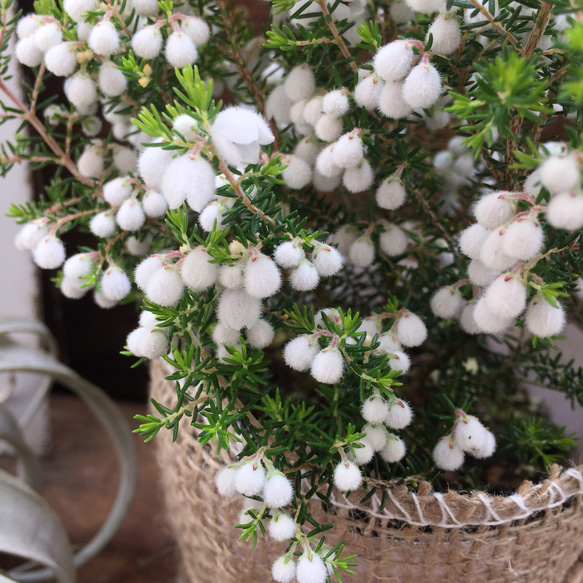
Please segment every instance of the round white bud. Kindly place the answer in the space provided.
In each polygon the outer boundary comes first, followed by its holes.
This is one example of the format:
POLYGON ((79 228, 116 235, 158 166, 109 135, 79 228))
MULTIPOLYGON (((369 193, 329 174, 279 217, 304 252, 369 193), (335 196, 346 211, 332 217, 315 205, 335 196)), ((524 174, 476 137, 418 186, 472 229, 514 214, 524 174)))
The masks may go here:
POLYGON ((399 319, 397 326, 397 337, 404 347, 415 347, 421 345, 427 337, 427 328, 421 319, 415 314, 407 310, 406 309, 399 319))
POLYGON ((314 359, 320 350, 318 343, 305 336, 298 336, 286 344, 283 351, 283 357, 287 365, 293 369, 302 372, 309 370, 314 359))
POLYGON ((140 154, 138 161, 138 172, 148 187, 156 189, 160 187, 166 171, 172 160, 172 151, 162 149, 161 147, 146 147, 140 154))
POLYGON ((487 430, 477 418, 473 416, 466 416, 461 418, 456 422, 455 427, 454 440, 457 446, 466 452, 471 452, 476 451, 483 447, 487 439, 487 430))
POLYGON ((96 87, 91 78, 77 74, 67 80, 64 89, 67 98, 79 111, 83 112, 95 103, 97 99, 97 94, 96 87))
POLYGON ((260 316, 261 312, 261 302, 259 298, 249 296, 244 290, 233 290, 227 289, 220 295, 218 306, 218 319, 225 324, 233 329, 240 330, 244 327, 250 328, 256 323, 260 316))
POLYGON ((460 468, 463 464, 465 456, 463 450, 457 446, 451 438, 447 437, 442 437, 435 446, 432 454, 435 464, 439 469, 446 471, 454 471, 460 468))
POLYGON ((168 207, 166 200, 161 193, 153 190, 147 190, 142 199, 142 206, 146 216, 154 218, 161 218, 166 214, 168 207))
POLYGON ((66 13, 76 22, 81 21, 82 15, 87 12, 95 10, 96 6, 95 0, 63 0, 63 8, 66 13))
POLYGON ((413 416, 413 412, 410 406, 406 401, 400 399, 396 401, 389 407, 385 422, 388 427, 395 429, 402 429, 411 423, 413 416))
POLYGON ((244 286, 244 279, 242 265, 238 263, 234 263, 232 264, 222 265, 219 269, 219 283, 226 288, 231 289, 238 289, 244 286))
POLYGON ((374 178, 374 174, 372 168, 366 159, 362 159, 357 166, 349 168, 344 172, 342 180, 343 184, 349 192, 358 193, 369 189, 372 185, 374 178))
POLYGON ((540 168, 540 181, 547 189, 552 194, 568 192, 575 188, 579 185, 581 180, 580 169, 576 159, 573 155, 568 155, 564 156, 551 156, 544 161, 540 168))
POLYGON ((420 12, 424 14, 431 14, 435 12, 445 12, 446 4, 445 0, 406 0, 406 4, 412 9, 416 12, 420 12))
POLYGON ((488 229, 495 229, 507 223, 514 215, 510 201, 500 197, 508 195, 508 193, 493 192, 483 196, 476 204, 474 210, 474 214, 479 224, 488 229))
POLYGON ((380 449, 380 455, 385 462, 390 463, 395 463, 400 461, 406 456, 406 446, 403 440, 398 436, 389 433, 385 445, 381 451, 380 449))
POLYGON ((291 269, 298 265, 301 260, 304 259, 305 254, 300 244, 294 241, 286 241, 277 246, 274 253, 274 259, 281 267, 291 269))
POLYGON ((42 63, 44 54, 38 47, 36 43, 33 35, 22 37, 16 44, 15 49, 15 55, 18 61, 22 64, 29 67, 37 67, 42 63))
POLYGON ((43 269, 54 269, 62 265, 66 257, 64 245, 61 240, 54 236, 47 236, 39 241, 33 250, 33 259, 37 266, 43 269))
POLYGON ((496 440, 494 435, 490 431, 486 431, 485 438, 480 447, 473 449, 468 452, 471 455, 476 458, 481 459, 487 458, 492 456, 496 449, 496 440))
POLYGON ((331 142, 336 140, 341 136, 343 129, 342 119, 328 114, 324 114, 319 119, 315 127, 316 136, 321 140, 327 142, 331 142))
POLYGON ((476 303, 473 301, 466 303, 466 304, 462 311, 460 318, 460 324, 463 330, 467 333, 472 335, 476 335, 481 333, 481 329, 477 324, 474 318, 474 312, 476 303))
POLYGON ((118 171, 124 174, 133 173, 137 170, 137 155, 133 149, 125 147, 114 147, 113 162, 118 171))
POLYGON ((378 105, 380 94, 384 84, 379 78, 374 75, 370 74, 359 81, 354 90, 354 100, 359 107, 364 107, 368 111, 372 111, 376 109, 378 105))
POLYGON ((459 22, 453 13, 448 13, 444 14, 440 14, 434 21, 428 30, 428 36, 432 33, 433 39, 431 50, 434 54, 443 55, 447 55, 451 54, 460 46, 462 38, 459 22))
POLYGON ((288 157, 287 167, 282 171, 282 177, 288 187, 294 190, 302 189, 309 184, 312 178, 312 171, 309 164, 298 156, 292 155, 288 157))
POLYGON ((317 353, 312 362, 310 371, 315 380, 321 383, 328 384, 334 384, 340 381, 344 374, 344 360, 338 349, 334 348, 326 348, 317 353))
POLYGON ((342 256, 338 250, 326 244, 317 245, 313 253, 312 258, 313 264, 317 270, 320 276, 328 277, 336 274, 343 267, 343 260, 342 256))
POLYGON ((583 195, 575 192, 564 192, 553 197, 547 206, 546 217, 549 223, 554 227, 574 231, 583 228, 583 195))
POLYGON ((375 425, 383 423, 387 418, 389 407, 385 399, 378 395, 373 395, 364 401, 361 407, 361 415, 367 422, 375 425))
POLYGON ((250 296, 261 298, 269 297, 275 294, 281 286, 281 274, 277 266, 271 258, 260 253, 248 260, 245 266, 244 281, 245 289, 250 296))
POLYGON ((139 263, 136 267, 134 273, 134 280, 137 286, 144 292, 150 280, 153 275, 164 267, 164 264, 161 258, 157 256, 150 256, 139 263))
POLYGON ((284 83, 284 87, 287 95, 292 102, 296 102, 308 99, 314 93, 316 86, 315 76, 307 64, 302 64, 293 68, 288 75, 284 83))
POLYGON ((265 115, 267 119, 274 119, 275 123, 279 125, 288 125, 291 121, 290 114, 290 110, 293 103, 286 94, 284 84, 275 87, 268 96, 265 103, 265 115))
POLYGON ((357 232, 356 228, 350 225, 344 225, 333 235, 332 242, 336 244, 340 253, 344 255, 348 255, 349 250, 352 244, 356 241, 357 237, 357 232))
POLYGON ((240 337, 240 331, 235 330, 224 324, 220 322, 217 322, 213 329, 212 337, 214 342, 218 345, 225 345, 234 346, 238 344, 240 337))
POLYGON ((310 261, 303 259, 292 271, 289 278, 290 285, 297 291, 310 291, 314 289, 318 286, 320 278, 318 271, 314 265, 310 261))
POLYGON ((99 88, 104 95, 108 97, 115 97, 124 93, 127 89, 127 80, 123 73, 111 62, 107 62, 101 66, 98 76, 98 84, 99 88))
POLYGON ((236 495, 237 491, 235 487, 235 478, 237 471, 235 468, 225 466, 220 468, 215 475, 215 484, 219 493, 223 496, 228 497, 232 497, 236 495))
POLYGON ((275 560, 272 566, 271 573, 274 580, 279 583, 291 583, 295 578, 295 573, 296 567, 292 558, 285 555, 275 560))
POLYGON ((379 349, 391 353, 402 350, 402 346, 397 337, 394 333, 389 332, 379 335, 379 342, 380 344, 379 349))
POLYGON ((87 117, 81 121, 82 129, 85 136, 91 137, 95 137, 100 133, 103 126, 101 119, 96 116, 87 117))
POLYGON ((235 487, 238 492, 246 496, 255 496, 262 493, 265 483, 265 472, 261 462, 246 462, 237 471, 235 477, 235 487))
POLYGON ((350 491, 354 491, 358 489, 362 481, 362 475, 360 470, 357 465, 349 461, 341 461, 336 467, 333 476, 334 485, 342 492, 350 491))
POLYGON ((18 20, 16 27, 16 33, 18 40, 28 36, 34 35, 42 23, 41 19, 38 14, 33 13, 29 13, 18 20))
POLYGON ((320 151, 319 146, 315 143, 315 139, 313 136, 309 136, 299 141, 293 151, 294 156, 299 157, 311 166, 313 166, 316 159, 320 151))
POLYGON ((497 316, 489 309, 484 297, 482 297, 476 302, 473 314, 474 320, 478 328, 483 332, 489 334, 498 334, 506 330, 513 324, 514 320, 497 316))
POLYGON ((159 8, 157 0, 132 0, 132 5, 136 12, 139 16, 148 17, 153 17, 157 15, 159 8))
POLYGON ((409 356, 405 352, 401 351, 393 351, 388 363, 392 370, 397 370, 401 371, 401 374, 406 374, 410 368, 411 362, 409 356))
POLYGON ((403 97, 403 82, 399 81, 388 81, 384 86, 380 92, 378 102, 378 108, 381 114, 391 119, 400 119, 405 117, 411 113, 412 107, 403 97))
POLYGON ((354 131, 342 135, 334 145, 333 154, 333 158, 334 164, 341 168, 353 168, 359 164, 363 158, 364 154, 364 150, 362 142, 359 136, 354 131))
POLYGON ((212 285, 217 281, 219 268, 217 264, 211 262, 213 258, 202 246, 198 246, 190 251, 181 264, 180 269, 181 276, 183 281, 187 286, 195 291, 203 291, 212 285))
POLYGON ((192 65, 197 59, 198 55, 196 47, 194 43, 190 37, 179 31, 171 34, 166 41, 165 54, 165 58, 172 67, 182 68, 188 65, 192 65))
POLYGON ((109 299, 118 302, 126 297, 131 292, 131 283, 125 271, 116 265, 110 265, 110 267, 105 271, 100 280, 100 287, 101 293, 109 299))
MULTIPOLYGON (((340 168, 334 163, 333 146, 330 146, 323 149, 317 156, 315 166, 317 172, 326 177, 334 177, 338 176, 342 173, 342 169, 340 168)), ((316 173, 313 178, 314 180, 314 185, 316 185, 316 173)))
POLYGON ((44 61, 47 69, 56 76, 61 77, 68 77, 73 74, 77 67, 76 54, 73 43, 65 42, 60 42, 47 50, 44 56, 44 61))
POLYGON ((293 488, 289 479, 281 472, 274 472, 276 473, 269 474, 265 483, 262 496, 265 503, 271 508, 281 508, 291 503, 293 496, 293 488))
POLYGON ((146 26, 137 32, 132 39, 132 48, 136 56, 147 59, 152 59, 158 56, 162 48, 163 39, 159 29, 152 26, 146 26))
POLYGON ((134 231, 139 229, 144 225, 146 218, 141 205, 136 199, 131 199, 123 202, 116 215, 116 222, 122 230, 129 231, 134 231))
POLYGON ((497 229, 489 232, 484 240, 480 252, 479 259, 487 268, 500 271, 508 270, 518 263, 518 259, 507 255, 504 251, 504 233, 497 229))
POLYGON ((492 282, 487 289, 484 296, 484 300, 489 311, 500 318, 509 319, 515 319, 525 309, 527 296, 526 288, 523 281, 519 277, 515 277, 508 273, 503 273, 492 282))
POLYGON ((472 259, 468 265, 467 271, 469 279, 475 285, 482 287, 487 286, 494 281, 501 271, 497 270, 491 269, 486 266, 478 259, 472 259))
POLYGON ((334 115, 339 117, 345 114, 349 111, 349 102, 348 97, 342 89, 337 89, 327 93, 322 100, 322 106, 321 108, 324 114, 334 115))
POLYGON ((406 197, 406 192, 401 180, 392 175, 382 181, 377 190, 375 196, 378 206, 383 209, 391 210, 395 210, 399 208, 404 204, 406 197))
POLYGON ((91 220, 89 226, 91 232, 96 236, 102 238, 108 238, 113 236, 117 229, 114 217, 113 212, 109 211, 105 211, 97 214, 91 220))
POLYGON ((461 311, 464 304, 463 299, 458 289, 451 286, 446 286, 439 289, 431 298, 430 305, 432 311, 438 318, 448 319, 456 317, 461 311))
POLYGON ((373 263, 375 255, 375 249, 370 237, 366 236, 360 236, 350 246, 348 253, 349 260, 355 266, 364 268, 369 266, 373 263))
POLYGON ((203 19, 196 16, 191 16, 182 21, 181 30, 191 38, 197 48, 207 43, 210 37, 210 29, 207 23, 203 19))
POLYGON ((430 108, 439 98, 442 91, 442 87, 441 78, 438 72, 432 65, 423 62, 413 68, 406 78, 403 84, 403 99, 413 108, 430 108))
POLYGON ((304 104, 302 113, 303 121, 315 128, 320 118, 324 113, 322 110, 322 102, 323 100, 322 96, 315 96, 310 99, 304 104))
POLYGON ((383 449, 386 443, 388 436, 387 431, 383 423, 373 424, 368 423, 362 428, 361 433, 366 433, 366 441, 368 442, 375 452, 383 449))
POLYGON ((360 466, 368 464, 372 459, 375 452, 373 448, 370 443, 369 444, 365 437, 358 442, 362 447, 353 447, 349 455, 349 459, 355 463, 360 466))
POLYGON ((114 207, 119 207, 122 203, 130 198, 132 191, 132 185, 129 181, 128 177, 118 177, 103 184, 103 197, 108 203, 114 207))
POLYGON ((471 259, 478 259, 480 255, 483 244, 485 240, 490 233, 491 232, 477 222, 461 232, 459 243, 459 247, 462 253, 471 259))
POLYGON ((414 55, 413 50, 413 46, 406 40, 396 40, 380 48, 374 57, 373 62, 375 73, 385 81, 398 81, 403 79, 409 72, 414 55))
POLYGON ((89 256, 85 253, 77 253, 68 258, 63 265, 63 272, 66 278, 79 278, 90 275, 93 269, 93 264, 89 256))
POLYGON ((544 241, 544 232, 540 225, 531 220, 527 219, 523 220, 514 221, 509 225, 503 238, 503 250, 509 257, 513 257, 521 260, 526 261, 534 257, 541 252, 544 241))
POLYGON ((149 300, 161 306, 168 307, 172 307, 176 305, 183 295, 184 285, 180 275, 177 270, 170 266, 167 266, 154 272, 150 278, 145 288, 145 293, 149 300))
POLYGON ((561 304, 557 302, 558 308, 553 307, 550 303, 540 297, 536 297, 529 304, 526 314, 526 326, 530 333, 541 338, 546 338, 555 336, 561 333, 565 325, 566 319, 565 312, 561 304))
POLYGON ((332 192, 336 190, 341 183, 341 179, 339 175, 333 176, 325 176, 321 174, 318 170, 315 170, 312 178, 312 182, 315 190, 322 192, 332 192))
POLYGON ((110 56, 118 51, 120 44, 120 39, 117 31, 114 25, 111 21, 102 20, 95 25, 91 31, 87 42, 91 50, 95 53, 102 56, 110 56))
POLYGON ((389 256, 395 256, 403 254, 406 250, 408 243, 406 234, 402 229, 395 225, 386 225, 385 229, 381 234, 379 238, 379 246, 382 252, 389 256))
POLYGON ((266 320, 259 319, 252 327, 248 328, 246 336, 250 345, 256 348, 264 348, 273 342, 275 333, 273 327, 266 320))
MULTIPOLYGON (((278 542, 282 542, 290 539, 296 535, 296 525, 293 519, 289 516, 283 513, 277 513, 270 521, 268 527, 268 531, 271 537, 278 542)), ((275 580, 279 582, 279 579, 275 580)))

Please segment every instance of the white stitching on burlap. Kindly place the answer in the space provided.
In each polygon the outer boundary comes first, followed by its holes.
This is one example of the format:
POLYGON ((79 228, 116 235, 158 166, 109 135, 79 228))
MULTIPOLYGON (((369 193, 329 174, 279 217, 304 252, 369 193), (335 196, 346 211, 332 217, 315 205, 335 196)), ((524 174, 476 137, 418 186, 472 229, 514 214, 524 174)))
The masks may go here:
MULTIPOLYGON (((414 520, 409 514, 398 502, 390 490, 386 492, 399 512, 395 514, 386 509, 379 513, 380 503, 378 495, 372 497, 372 508, 363 507, 350 501, 346 497, 342 496, 344 503, 340 502, 333 494, 330 498, 333 504, 339 507, 347 509, 359 509, 364 510, 374 517, 381 519, 403 520, 414 526, 430 526, 444 528, 464 527, 470 524, 475 525, 495 526, 516 520, 527 518, 538 511, 562 505, 572 496, 583 494, 583 476, 575 467, 564 471, 562 475, 567 475, 574 479, 578 482, 578 488, 568 494, 556 483, 552 482, 549 487, 550 501, 545 507, 529 508, 520 494, 516 493, 507 497, 517 505, 517 513, 503 520, 491 507, 491 499, 485 494, 479 491, 478 495, 487 512, 485 519, 468 523, 459 522, 443 497, 441 493, 432 493, 441 510, 441 520, 429 520, 424 514, 418 498, 414 492, 410 494, 413 500, 419 519, 414 520)), ((530 491, 538 490, 544 485, 533 485, 530 491)))

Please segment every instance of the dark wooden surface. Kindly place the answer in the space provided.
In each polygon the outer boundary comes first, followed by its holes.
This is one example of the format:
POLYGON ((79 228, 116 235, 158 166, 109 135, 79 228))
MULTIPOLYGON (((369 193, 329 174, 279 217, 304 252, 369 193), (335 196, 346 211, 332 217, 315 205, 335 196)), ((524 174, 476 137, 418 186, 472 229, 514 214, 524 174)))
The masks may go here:
MULTIPOLYGON (((52 443, 50 453, 41 460, 46 481, 41 493, 62 520, 76 549, 85 543, 96 533, 109 511, 117 489, 118 475, 115 455, 107 437, 90 411, 75 397, 63 394, 53 394, 51 401, 52 443)), ((175 583, 179 562, 178 550, 165 522, 156 464, 154 457, 154 443, 144 444, 141 438, 134 436, 138 454, 139 476, 135 497, 118 531, 107 546, 94 558, 78 569, 78 583, 175 583)), ((129 425, 135 427, 134 414, 145 412, 145 404, 117 403, 129 425)), ((0 456, 0 465, 5 468, 11 467, 11 462, 0 456)))

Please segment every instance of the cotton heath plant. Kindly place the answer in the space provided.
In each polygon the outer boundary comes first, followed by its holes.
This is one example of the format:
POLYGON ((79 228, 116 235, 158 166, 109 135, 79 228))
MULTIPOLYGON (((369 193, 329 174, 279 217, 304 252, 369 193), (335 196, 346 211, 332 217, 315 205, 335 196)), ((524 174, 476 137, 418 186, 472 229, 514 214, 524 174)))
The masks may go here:
POLYGON ((11 16, 5 0, 0 15, 2 119, 19 119, 24 129, 1 148, 3 174, 20 161, 49 170, 44 192, 35 203, 12 207, 10 213, 22 226, 15 245, 43 269, 54 270, 56 284, 70 301, 94 301, 105 310, 133 300, 142 310, 121 349, 135 360, 164 359, 177 392, 177 403, 154 403, 157 415, 138 416, 139 432, 149 440, 162 430, 193 424, 202 443, 233 450, 232 462, 214 476, 219 493, 241 506, 241 537, 288 541, 286 551, 273 563, 272 576, 278 582, 323 583, 355 565, 349 549, 324 545, 323 526, 310 516, 310 499, 344 495, 357 500, 394 486, 429 480, 434 488, 510 488, 564 457, 575 443, 525 393, 524 380, 562 392, 573 402, 583 403, 583 371, 559 360, 553 345, 569 319, 581 322, 581 230, 583 226, 583 14, 572 1, 389 0, 275 0, 259 3, 266 15, 262 36, 255 36, 237 1, 37 0, 34 13, 11 16), (12 40, 15 58, 25 69, 23 101, 5 85, 12 40), (81 230, 91 243, 79 249, 68 243, 68 231, 81 230), (63 90, 57 95, 45 89, 49 79, 63 90))

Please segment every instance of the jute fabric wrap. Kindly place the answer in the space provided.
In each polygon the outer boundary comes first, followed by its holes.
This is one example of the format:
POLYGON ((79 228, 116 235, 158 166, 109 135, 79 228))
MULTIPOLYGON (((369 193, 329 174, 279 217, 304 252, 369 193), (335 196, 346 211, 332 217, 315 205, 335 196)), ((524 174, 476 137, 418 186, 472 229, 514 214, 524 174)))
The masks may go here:
MULTIPOLYGON (((364 493, 354 493, 348 498, 337 495, 331 507, 325 508, 320 501, 313 501, 309 511, 322 523, 335 523, 335 528, 327 533, 327 544, 346 538, 346 551, 358 554, 357 575, 342 574, 344 583, 466 583, 583 583, 583 467, 562 470, 555 465, 547 479, 537 485, 525 481, 514 496, 488 496, 481 492, 462 494, 453 491, 443 494, 408 492, 405 486, 390 490, 382 511, 379 496, 360 505, 364 493)), ((200 446, 194 430, 187 421, 182 424, 175 443, 170 431, 161 431, 155 439, 169 521, 180 547, 187 581, 191 583, 267 583, 272 581, 270 569, 273 561, 285 551, 285 545, 260 536, 255 551, 250 543, 237 540, 241 530, 235 529, 241 510, 241 499, 225 499, 216 492, 213 477, 219 468, 234 461, 230 453, 223 451, 217 456, 213 445, 200 446)), ((165 380, 165 368, 158 362, 152 365, 151 397, 171 408, 176 402, 174 383, 165 380)))

